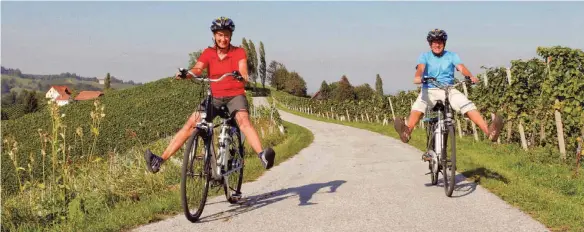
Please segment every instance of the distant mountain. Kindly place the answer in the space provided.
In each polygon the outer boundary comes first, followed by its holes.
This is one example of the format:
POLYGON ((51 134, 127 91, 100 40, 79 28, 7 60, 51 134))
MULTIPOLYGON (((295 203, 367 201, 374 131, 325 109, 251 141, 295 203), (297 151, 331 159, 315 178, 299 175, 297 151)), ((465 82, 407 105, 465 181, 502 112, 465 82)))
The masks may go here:
MULTIPOLYGON (((52 85, 65 85, 77 91, 92 90, 94 91, 99 90, 103 90, 104 87, 103 82, 103 78, 91 77, 83 77, 73 73, 65 73, 48 75, 28 74, 24 74, 18 69, 6 68, 2 66, 1 71, 2 86, 1 93, 5 94, 11 91, 15 91, 19 92, 24 89, 42 92, 48 91, 52 85)), ((124 89, 142 85, 142 83, 136 83, 132 81, 124 81, 111 76, 111 87, 114 89, 124 89)))

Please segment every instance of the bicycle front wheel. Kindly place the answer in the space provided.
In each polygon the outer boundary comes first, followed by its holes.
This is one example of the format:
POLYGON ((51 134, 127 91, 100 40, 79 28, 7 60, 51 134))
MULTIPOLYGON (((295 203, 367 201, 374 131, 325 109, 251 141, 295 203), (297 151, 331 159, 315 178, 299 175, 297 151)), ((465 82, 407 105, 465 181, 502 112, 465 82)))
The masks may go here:
POLYGON ((208 193, 211 176, 211 160, 208 156, 208 150, 209 142, 197 131, 190 136, 187 142, 184 156, 181 179, 181 196, 182 204, 186 218, 192 222, 196 222, 199 218, 203 211, 208 193))
POLYGON ((449 125, 448 128, 448 132, 444 140, 443 153, 443 160, 442 158, 443 167, 442 172, 443 170, 444 182, 445 194, 449 197, 451 197, 454 189, 455 184, 456 168, 456 149, 455 134, 454 125, 449 125), (450 140, 450 144, 448 144, 448 140, 450 140))
POLYGON ((243 180, 244 166, 244 149, 241 136, 241 133, 239 129, 236 129, 234 133, 231 134, 231 142, 228 147, 230 154, 232 154, 228 163, 228 171, 233 171, 224 180, 224 190, 227 201, 232 204, 236 204, 239 200, 237 197, 233 197, 233 193, 241 197, 241 188, 243 180))

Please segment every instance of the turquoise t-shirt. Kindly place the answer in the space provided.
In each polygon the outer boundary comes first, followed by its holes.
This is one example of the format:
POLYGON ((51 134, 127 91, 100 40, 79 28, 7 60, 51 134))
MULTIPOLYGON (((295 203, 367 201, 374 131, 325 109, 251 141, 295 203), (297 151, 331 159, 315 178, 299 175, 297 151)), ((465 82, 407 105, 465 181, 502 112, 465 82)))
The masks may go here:
MULTIPOLYGON (((433 54, 432 51, 428 51, 421 54, 416 62, 419 64, 425 64, 425 69, 422 78, 426 77, 435 77, 438 82, 451 85, 454 84, 454 76, 455 70, 457 65, 462 63, 460 57, 456 53, 448 51, 444 51, 443 57, 438 57, 433 54)), ((425 83, 427 84, 423 84, 423 88, 431 88, 436 86, 429 83, 425 83)))

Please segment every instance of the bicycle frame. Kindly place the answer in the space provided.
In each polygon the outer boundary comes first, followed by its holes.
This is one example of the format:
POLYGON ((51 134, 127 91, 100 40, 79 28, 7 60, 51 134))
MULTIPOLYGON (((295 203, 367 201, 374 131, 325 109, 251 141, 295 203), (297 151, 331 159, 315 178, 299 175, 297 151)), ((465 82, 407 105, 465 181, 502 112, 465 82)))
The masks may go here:
POLYGON ((429 126, 426 131, 427 137, 427 148, 428 152, 431 152, 432 162, 430 162, 432 172, 436 174, 440 171, 443 155, 443 149, 445 141, 443 139, 448 127, 453 126, 453 115, 452 113, 453 109, 451 108, 449 99, 450 95, 450 91, 463 82, 459 82, 453 85, 445 85, 436 81, 436 79, 432 77, 424 77, 424 80, 426 80, 440 89, 445 91, 445 95, 444 104, 439 99, 430 111, 430 112, 435 111, 438 115, 435 117, 428 117, 428 109, 426 109, 426 113, 423 122, 428 122, 429 126))
MULTIPOLYGON (((234 163, 229 170, 228 162, 231 158, 230 150, 225 148, 234 141, 231 141, 230 133, 238 133, 239 129, 235 126, 233 124, 232 118, 227 118, 221 117, 222 121, 219 125, 214 125, 210 118, 207 117, 213 113, 212 100, 212 91, 209 83, 206 90, 207 94, 204 101, 204 106, 205 110, 201 113, 201 121, 195 125, 195 129, 199 131, 203 131, 207 140, 208 146, 205 151, 204 162, 207 162, 207 159, 212 159, 211 166, 211 175, 212 179, 219 181, 224 177, 242 168, 241 164, 238 165, 234 163), (215 153, 213 143, 215 133, 213 129, 219 126, 221 131, 219 134, 218 139, 218 159, 215 153)), ((198 77, 190 71, 186 71, 191 75, 192 75, 194 80, 199 80, 205 82, 218 82, 229 76, 236 76, 236 73, 229 73, 225 74, 219 78, 214 80, 198 77)), ((184 73, 186 70, 179 70, 184 73)))

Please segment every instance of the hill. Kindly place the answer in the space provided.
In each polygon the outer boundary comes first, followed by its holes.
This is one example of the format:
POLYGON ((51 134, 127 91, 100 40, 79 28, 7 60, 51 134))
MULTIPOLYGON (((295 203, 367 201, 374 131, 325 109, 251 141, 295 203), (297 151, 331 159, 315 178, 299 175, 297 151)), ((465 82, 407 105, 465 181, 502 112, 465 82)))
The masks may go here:
MULTIPOLYGON (((19 92, 22 90, 29 90, 41 92, 45 92, 49 90, 51 85, 65 85, 72 89, 79 91, 88 90, 104 90, 104 85, 99 83, 99 79, 96 77, 83 77, 73 73, 65 73, 49 75, 24 74, 18 69, 13 69, 1 67, 1 75, 2 86, 1 93, 4 95, 13 91, 19 92)), ((137 86, 143 84, 130 81, 126 82, 111 76, 111 87, 114 89, 124 89, 137 86)))
MULTIPOLYGON (((94 117, 102 113, 96 112, 95 101, 83 101, 73 104, 59 107, 55 114, 63 117, 51 118, 51 110, 47 108, 34 113, 27 114, 19 118, 2 122, 2 135, 3 139, 10 137, 18 142, 18 154, 34 154, 34 160, 43 160, 39 148, 43 146, 40 140, 39 133, 51 131, 55 119, 67 125, 63 134, 67 145, 83 142, 83 146, 77 146, 69 152, 73 155, 82 153, 81 148, 84 152, 94 148, 93 154, 99 156, 104 155, 109 151, 122 152, 132 146, 137 145, 135 141, 128 138, 125 130, 131 130, 135 132, 138 140, 145 142, 152 141, 172 134, 178 130, 200 101, 200 85, 187 81, 179 81, 166 78, 160 80, 147 83, 143 85, 122 90, 112 91, 99 98, 100 106, 104 106, 103 117, 94 117), (96 133, 99 138, 93 145, 93 138, 96 133)), ((2 171, 2 186, 4 190, 15 190, 13 185, 4 185, 14 180, 14 176, 2 171)), ((10 147, 3 146, 2 157, 2 167, 10 167, 8 154, 10 147)), ((37 175, 41 174, 38 167, 33 167, 37 175)), ((19 166, 27 166, 24 158, 19 166)), ((44 146, 50 146, 50 142, 44 146)))

